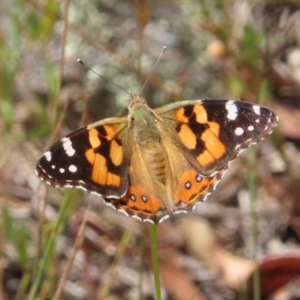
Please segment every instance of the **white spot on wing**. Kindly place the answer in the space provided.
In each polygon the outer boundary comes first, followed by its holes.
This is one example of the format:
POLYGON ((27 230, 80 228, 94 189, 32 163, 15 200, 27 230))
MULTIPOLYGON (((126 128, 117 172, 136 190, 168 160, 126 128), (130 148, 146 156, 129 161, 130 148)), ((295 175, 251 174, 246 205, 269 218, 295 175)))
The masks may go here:
POLYGON ((250 125, 250 127, 249 125, 247 129, 249 130, 247 131, 253 131, 254 130, 254 126, 250 125))
POLYGON ((105 196, 105 198, 110 199, 119 199, 123 197, 127 194, 127 190, 123 193, 125 194, 119 195, 121 196, 111 195, 105 196))
POLYGON ((220 180, 216 181, 213 187, 213 191, 214 189, 214 192, 219 184, 220 180))
POLYGON ((50 151, 48 151, 44 153, 44 155, 47 161, 50 162, 52 158, 52 155, 50 151))
POLYGON ((225 107, 228 113, 227 114, 227 118, 230 120, 235 120, 237 118, 238 114, 238 109, 235 103, 236 102, 232 100, 228 100, 225 106, 225 107))
MULTIPOLYGON (((125 210, 121 209, 118 209, 116 210, 126 215, 126 216, 130 216, 129 215, 125 210)), ((134 218, 134 216, 131 217, 134 218)))
POLYGON ((204 203, 207 199, 211 194, 212 193, 207 193, 203 200, 204 203))
POLYGON ((60 173, 64 173, 65 171, 65 169, 61 168, 59 170, 60 173))
POLYGON ((144 219, 142 221, 144 222, 148 222, 152 224, 154 224, 154 221, 150 219, 144 219))
POLYGON ((235 132, 236 135, 239 136, 243 134, 244 132, 244 131, 241 127, 237 127, 234 132, 235 132))
POLYGON ((69 171, 73 173, 75 173, 77 171, 77 167, 74 165, 70 165, 69 167, 69 171))
MULTIPOLYGON (((140 221, 145 221, 143 220, 142 219, 142 218, 136 215, 135 215, 130 216, 134 219, 136 219, 140 221)), ((126 212, 124 213, 128 216, 129 216, 126 212)), ((120 211, 122 210, 117 210, 120 211)))
POLYGON ((247 149, 242 149, 238 152, 237 157, 238 157, 247 149))
MULTIPOLYGON (((81 186, 77 186, 75 187, 84 191, 87 191, 88 193, 88 191, 85 187, 81 186)), ((101 196, 100 194, 96 193, 96 195, 101 196)))
POLYGON ((160 223, 169 218, 169 215, 166 215, 160 219, 158 223, 160 223))
POLYGON ((261 113, 260 108, 261 107, 257 105, 253 105, 252 108, 255 113, 255 114, 260 115, 261 113))
POLYGON ((66 137, 65 137, 61 139, 62 144, 65 151, 68 156, 71 157, 75 154, 75 151, 73 147, 72 148, 72 143, 70 139, 66 137))
POLYGON ((115 210, 117 210, 116 207, 111 204, 111 203, 104 201, 105 204, 115 210))

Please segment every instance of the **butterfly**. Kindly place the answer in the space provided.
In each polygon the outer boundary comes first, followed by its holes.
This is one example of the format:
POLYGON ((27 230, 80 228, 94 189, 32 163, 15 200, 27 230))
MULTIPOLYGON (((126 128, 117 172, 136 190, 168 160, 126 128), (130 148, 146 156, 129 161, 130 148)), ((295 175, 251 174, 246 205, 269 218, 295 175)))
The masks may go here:
POLYGON ((197 203, 202 202, 213 192, 231 162, 246 148, 264 139, 272 132, 278 121, 278 117, 268 108, 255 104, 240 101, 226 100, 205 100, 183 101, 170 104, 154 109, 150 108, 143 97, 132 93, 128 102, 128 115, 123 117, 113 117, 96 122, 71 133, 57 142, 41 156, 37 164, 36 173, 45 182, 56 187, 68 187, 79 188, 102 197, 108 205, 134 218, 153 223, 159 223, 174 214, 190 211, 197 203))

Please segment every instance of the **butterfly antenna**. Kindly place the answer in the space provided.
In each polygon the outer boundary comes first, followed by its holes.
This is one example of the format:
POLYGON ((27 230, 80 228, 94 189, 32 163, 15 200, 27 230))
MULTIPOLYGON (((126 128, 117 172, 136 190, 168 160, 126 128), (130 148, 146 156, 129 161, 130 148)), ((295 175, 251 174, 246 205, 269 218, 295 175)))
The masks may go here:
POLYGON ((95 74, 97 75, 107 82, 116 86, 125 92, 130 96, 132 96, 132 94, 119 85, 109 80, 92 69, 85 64, 81 59, 77 59, 78 64, 79 63, 95 74))
POLYGON ((165 45, 162 49, 162 50, 154 66, 151 71, 148 75, 141 89, 140 95, 141 94, 147 83, 150 77, 153 73, 156 67, 162 56, 165 52, 167 48, 165 45))

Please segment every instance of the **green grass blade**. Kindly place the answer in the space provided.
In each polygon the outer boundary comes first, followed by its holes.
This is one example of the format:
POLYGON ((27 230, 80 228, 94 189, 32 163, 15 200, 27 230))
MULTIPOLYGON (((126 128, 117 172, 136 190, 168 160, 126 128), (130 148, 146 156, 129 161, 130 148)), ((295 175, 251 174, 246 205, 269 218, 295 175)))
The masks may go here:
POLYGON ((252 234, 254 242, 254 246, 253 259, 255 263, 256 267, 254 271, 253 282, 254 299, 259 300, 260 298, 260 282, 258 264, 257 250, 258 248, 258 223, 257 216, 255 212, 256 202, 256 181, 257 161, 256 157, 257 151, 257 147, 253 147, 253 160, 250 165, 250 170, 248 180, 249 189, 251 202, 251 208, 252 230, 252 234))
POLYGON ((158 256, 157 237, 157 233, 156 235, 157 229, 157 225, 155 224, 150 224, 150 234, 151 250, 152 262, 154 277, 155 286, 156 294, 156 300, 161 300, 161 290, 159 272, 159 260, 158 256))
POLYGON ((64 227, 67 220, 67 213, 73 193, 69 191, 64 198, 64 200, 60 209, 58 217, 54 227, 44 247, 44 251, 43 256, 39 263, 38 267, 38 271, 35 279, 34 284, 31 290, 29 300, 33 300, 37 299, 37 295, 40 287, 42 286, 42 282, 48 266, 50 258, 51 258, 54 252, 55 247, 57 238, 60 233, 64 227))

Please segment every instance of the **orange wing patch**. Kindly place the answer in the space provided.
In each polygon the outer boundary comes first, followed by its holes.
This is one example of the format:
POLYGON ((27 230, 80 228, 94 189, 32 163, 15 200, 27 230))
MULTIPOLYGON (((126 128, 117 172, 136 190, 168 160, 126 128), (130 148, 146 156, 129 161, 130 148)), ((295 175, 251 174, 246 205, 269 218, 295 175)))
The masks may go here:
POLYGON ((181 122, 184 123, 188 123, 189 119, 189 117, 185 116, 185 111, 184 107, 180 107, 182 108, 178 108, 176 111, 176 119, 181 122))
POLYGON ((207 116, 207 112, 202 104, 199 104, 192 107, 183 107, 179 108, 176 112, 176 117, 180 124, 178 128, 178 135, 180 139, 183 144, 188 150, 193 151, 199 164, 203 167, 213 163, 217 160, 221 158, 226 152, 226 148, 219 138, 220 134, 220 125, 216 122, 208 122, 207 116))
POLYGON ((101 185, 105 185, 108 174, 108 170, 105 157, 98 153, 95 153, 94 148, 87 150, 85 154, 87 159, 92 166, 93 170, 92 171, 92 180, 97 183, 101 185))
POLYGON ((123 150, 122 146, 118 144, 115 140, 112 140, 111 143, 110 153, 110 157, 112 162, 115 166, 120 166, 123 161, 123 150))
POLYGON ((211 163, 220 158, 226 153, 226 148, 224 144, 222 143, 218 137, 219 135, 219 124, 218 124, 214 122, 209 122, 207 123, 209 127, 201 134, 201 140, 204 142, 205 148, 204 152, 197 156, 197 160, 202 166, 206 166, 211 163))
POLYGON ((204 201, 206 198, 215 187, 217 183, 221 178, 225 171, 224 169, 219 172, 213 176, 209 177, 204 177, 196 172, 193 168, 189 171, 187 171, 182 175, 178 189, 175 195, 175 202, 174 212, 184 210, 184 211, 192 209, 196 203, 204 201))
POLYGON ((199 104, 197 105, 195 105, 193 111, 195 113, 196 117, 196 121, 199 123, 207 123, 208 121, 207 117, 207 113, 204 107, 202 106, 204 105, 199 104))
POLYGON ((146 188, 141 186, 129 186, 127 192, 125 196, 119 199, 104 199, 109 203, 115 207, 119 210, 125 211, 128 215, 132 217, 136 217, 142 220, 151 220, 156 223, 162 218, 168 214, 166 208, 162 202, 158 199, 152 196, 146 188))
POLYGON ((176 110, 176 118, 179 122, 178 133, 180 140, 187 149, 193 151, 199 164, 203 167, 213 163, 222 157, 226 152, 226 148, 219 138, 220 134, 220 124, 216 122, 208 121, 208 117, 207 112, 202 103, 198 103, 197 105, 182 107, 176 110))
POLYGON ((92 148, 98 148, 101 144, 101 142, 99 138, 99 134, 98 130, 94 128, 95 129, 88 130, 89 139, 90 145, 91 143, 92 148))
POLYGON ((122 146, 118 144, 117 140, 114 139, 116 134, 116 126, 106 125, 105 126, 92 128, 88 130, 89 140, 90 144, 92 148, 88 149, 85 153, 86 158, 92 167, 92 171, 91 178, 95 183, 102 185, 106 185, 118 187, 121 185, 121 177, 110 170, 109 166, 112 165, 112 167, 119 167, 123 162, 123 150, 122 146), (104 149, 103 145, 106 145, 105 149, 109 149, 109 156, 108 158, 104 149), (108 143, 110 144, 108 147, 108 143))
POLYGON ((193 131, 192 131, 188 125, 184 124, 180 126, 180 131, 178 132, 180 139, 183 143, 188 149, 193 149, 196 147, 197 143, 197 138, 193 131))
MULTIPOLYGON (((108 185, 115 186, 119 187, 121 183, 121 179, 119 175, 114 174, 110 172, 107 173, 106 184, 108 185)), ((104 175, 106 174, 102 174, 104 175)), ((106 176, 102 176, 104 177, 106 176)))

